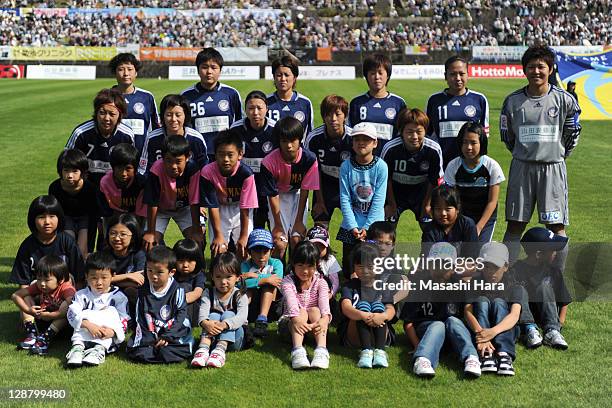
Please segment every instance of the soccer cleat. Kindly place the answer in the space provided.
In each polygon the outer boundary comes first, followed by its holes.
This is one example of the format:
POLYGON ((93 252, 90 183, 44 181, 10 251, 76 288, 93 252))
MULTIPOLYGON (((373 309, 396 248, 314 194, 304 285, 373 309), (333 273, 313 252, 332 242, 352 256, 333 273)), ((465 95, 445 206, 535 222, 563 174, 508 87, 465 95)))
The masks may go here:
POLYGON ((370 349, 363 349, 365 350, 361 350, 357 366, 360 368, 372 368, 373 358, 374 354, 372 350, 370 349))
POLYGON ((256 337, 262 338, 267 336, 268 332, 268 322, 266 321, 257 321, 256 320, 254 329, 253 334, 256 337))
POLYGON ((565 350, 569 347, 563 336, 558 330, 553 329, 546 332, 544 336, 543 343, 548 346, 558 349, 565 350))
POLYGON ((327 349, 322 347, 317 347, 314 351, 313 358, 310 367, 312 368, 325 369, 329 369, 329 354, 327 349))
POLYGON ((497 370, 497 366, 495 358, 491 352, 487 350, 481 358, 481 371, 484 372, 496 372, 497 370))
POLYGON ((24 339, 18 343, 18 348, 21 349, 26 350, 30 350, 36 343, 36 337, 34 334, 30 334, 24 339))
POLYGON ((540 347, 542 345, 543 339, 539 332, 536 328, 530 328, 525 335, 525 343, 526 347, 532 349, 540 347))
POLYGON ((210 355, 207 362, 207 367, 216 368, 220 368, 224 366, 225 362, 225 351, 224 351, 220 349, 215 349, 210 355))
POLYGON ((303 369, 310 368, 310 363, 306 351, 303 347, 299 347, 291 352, 291 358, 292 368, 295 370, 299 370, 303 369))
POLYGON ((509 376, 514 376, 515 374, 514 368, 512 362, 512 358, 508 355, 502 355, 498 356, 498 361, 497 373, 498 375, 509 376))
POLYGON ((372 366, 376 368, 387 368, 388 366, 388 359, 387 354, 385 350, 379 349, 375 349, 373 353, 373 355, 372 366))
POLYGON ((414 374, 420 377, 431 377, 435 376, 435 371, 433 368, 430 360, 424 357, 418 357, 415 361, 413 368, 414 374))
POLYGON ((207 348, 199 348, 196 352, 192 361, 191 362, 191 366, 195 368, 199 368, 206 367, 209 357, 209 349, 207 348))
POLYGON ((81 367, 83 363, 84 351, 84 345, 77 344, 72 347, 66 356, 67 360, 67 367, 81 367))
POLYGON ((480 377, 481 373, 481 368, 480 361, 478 357, 473 355, 469 355, 466 359, 464 363, 464 373, 473 377, 480 377))
POLYGON ((29 353, 35 355, 47 355, 48 353, 48 343, 43 336, 38 336, 34 345, 30 348, 29 353))
POLYGON ((106 349, 101 345, 98 344, 93 347, 86 350, 84 353, 82 362, 86 365, 93 366, 97 366, 105 362, 106 349))

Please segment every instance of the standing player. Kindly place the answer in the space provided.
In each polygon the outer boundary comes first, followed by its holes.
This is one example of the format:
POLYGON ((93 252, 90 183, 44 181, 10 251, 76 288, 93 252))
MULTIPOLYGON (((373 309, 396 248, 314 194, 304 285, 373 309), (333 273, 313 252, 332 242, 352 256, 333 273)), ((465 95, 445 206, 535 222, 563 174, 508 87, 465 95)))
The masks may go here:
POLYGON ((228 129, 234 122, 242 118, 242 108, 240 95, 237 90, 227 85, 220 83, 219 79, 224 62, 222 55, 215 48, 204 48, 198 54, 195 62, 200 78, 200 82, 180 93, 190 102, 191 114, 191 126, 203 135, 208 152, 209 163, 214 161, 214 141, 218 133, 222 130, 228 129))
POLYGON ((192 160, 201 168, 208 163, 207 148, 202 135, 197 131, 187 126, 191 122, 189 101, 185 97, 180 95, 170 94, 163 98, 161 103, 162 127, 153 131, 147 136, 142 150, 142 154, 140 159, 138 172, 143 175, 147 173, 155 161, 160 159, 163 146, 168 137, 174 135, 185 137, 190 146, 192 160))
POLYGON ((385 211, 385 218, 392 222, 397 223, 402 212, 408 209, 412 211, 422 229, 425 222, 431 221, 431 213, 430 202, 432 189, 441 183, 443 177, 441 148, 436 142, 425 137, 426 132, 429 122, 427 115, 419 109, 415 108, 410 110, 406 108, 399 113, 397 123, 401 137, 397 138, 386 144, 380 157, 388 164, 388 178, 385 211))
MULTIPOLYGON (((233 123, 231 127, 232 130, 239 133, 244 145, 244 151, 241 162, 249 166, 255 175, 256 179, 259 177, 262 162, 265 156, 273 150, 278 148, 278 144, 273 137, 273 130, 277 122, 267 117, 268 108, 266 95, 262 91, 254 90, 249 93, 245 100, 245 105, 246 117, 233 123)), ((267 197, 258 192, 258 208, 254 209, 253 220, 254 228, 264 228, 268 220, 268 208, 267 197)))
MULTIPOLYGON (((513 156, 509 173, 506 201, 506 218, 508 223, 504 241, 510 250, 510 262, 516 261, 520 250, 519 240, 530 219, 537 201, 538 218, 540 223, 546 224, 547 228, 556 234, 566 236, 565 227, 569 222, 567 171, 565 161, 577 144, 581 129, 579 121, 580 109, 575 100, 570 94, 554 85, 549 85, 548 78, 552 73, 555 55, 547 46, 531 46, 524 54, 521 61, 529 85, 514 92, 505 99, 500 118, 500 129, 502 139, 513 156)), ((557 266, 563 267, 567 251, 567 247, 557 255, 557 266)))
POLYGON ((457 146, 456 139, 459 130, 465 122, 472 121, 480 123, 484 128, 488 137, 489 132, 489 107, 488 100, 483 94, 467 89, 468 71, 468 61, 461 56, 453 56, 445 61, 445 77, 448 87, 441 92, 431 95, 427 103, 426 113, 430 120, 430 125, 428 131, 428 137, 438 142, 442 149, 444 168, 453 159, 459 156, 459 150, 457 146))
POLYGON ((146 137, 148 133, 160 127, 160 120, 155 100, 152 93, 143 89, 135 87, 134 83, 142 64, 132 53, 120 53, 111 59, 109 67, 116 77, 117 85, 113 87, 122 93, 127 106, 127 113, 122 121, 133 129, 136 147, 140 153, 146 137))
POLYGON ((397 114, 406 106, 404 99, 397 95, 390 93, 387 88, 392 72, 392 62, 385 54, 374 54, 366 58, 363 63, 363 74, 369 88, 368 92, 354 98, 350 103, 348 122, 351 127, 363 122, 371 123, 376 128, 378 139, 378 146, 373 154, 379 155, 385 143, 398 134, 395 126, 397 114))
POLYGON ((268 105, 268 117, 276 121, 288 116, 292 116, 300 121, 304 129, 306 136, 314 127, 314 117, 312 104, 309 98, 295 91, 296 84, 299 73, 299 62, 292 56, 287 55, 275 60, 272 64, 272 71, 276 92, 269 95, 267 99, 268 105))
POLYGON ((134 145, 134 135, 130 127, 121 122, 127 111, 125 100, 118 90, 112 89, 103 89, 96 96, 93 103, 94 107, 93 119, 81 124, 74 129, 64 149, 78 149, 86 154, 89 164, 89 180, 98 188, 101 178, 111 169, 110 160, 110 151, 112 147, 120 143, 128 143, 134 145))
POLYGON ((317 157, 319 169, 319 189, 314 192, 312 215, 314 221, 328 228, 334 209, 340 208, 339 179, 340 166, 344 160, 350 158, 352 150, 351 128, 344 124, 348 113, 348 103, 343 97, 333 94, 325 97, 321 104, 321 115, 325 123, 310 133, 305 140, 304 147, 314 153, 317 157))

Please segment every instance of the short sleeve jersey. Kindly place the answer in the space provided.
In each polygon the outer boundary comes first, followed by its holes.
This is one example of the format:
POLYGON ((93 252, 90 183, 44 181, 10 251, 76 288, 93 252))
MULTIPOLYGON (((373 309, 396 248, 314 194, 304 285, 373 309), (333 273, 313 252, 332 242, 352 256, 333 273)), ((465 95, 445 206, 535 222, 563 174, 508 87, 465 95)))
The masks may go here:
POLYGON ((267 96, 268 112, 268 117, 277 122, 284 117, 291 116, 299 120, 304 128, 304 135, 307 135, 314 127, 314 117, 312 104, 309 98, 295 91, 294 91, 289 101, 285 101, 278 97, 276 92, 267 96))

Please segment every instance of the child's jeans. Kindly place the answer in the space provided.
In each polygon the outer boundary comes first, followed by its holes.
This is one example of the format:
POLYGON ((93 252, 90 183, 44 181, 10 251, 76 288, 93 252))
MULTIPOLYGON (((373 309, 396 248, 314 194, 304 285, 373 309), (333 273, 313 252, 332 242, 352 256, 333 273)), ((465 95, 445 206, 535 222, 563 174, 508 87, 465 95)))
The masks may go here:
POLYGON ((413 358, 423 357, 428 359, 434 368, 439 364, 439 355, 446 338, 448 339, 453 348, 459 355, 460 361, 463 362, 468 356, 472 355, 476 356, 477 352, 473 344, 469 331, 462 321, 455 317, 449 317, 444 321, 424 321, 417 324, 416 329, 416 333, 420 340, 413 358))
MULTIPOLYGON (((504 299, 496 298, 492 300, 481 295, 473 304, 474 315, 482 328, 490 328, 500 323, 509 313, 509 308, 508 304, 504 299)), ((504 352, 508 354, 514 359, 515 357, 515 342, 520 327, 516 326, 515 327, 499 334, 491 341, 497 352, 504 352)))
POLYGON ((530 299, 527 291, 523 288, 523 295, 521 301, 521 314, 519 322, 521 324, 535 323, 536 319, 540 324, 544 332, 551 330, 560 330, 559 312, 558 312, 555 292, 552 281, 548 278, 544 278, 534 290, 535 299, 530 299), (534 320, 534 314, 536 318, 534 320))
MULTIPOLYGON (((244 337, 244 330, 242 326, 238 328, 233 330, 226 330, 214 338, 213 341, 215 343, 219 341, 228 341, 228 351, 238 351, 242 348, 244 337)), ((222 322, 235 316, 235 313, 232 311, 226 311, 221 314, 214 312, 210 313, 208 317, 209 320, 220 321, 222 322)))

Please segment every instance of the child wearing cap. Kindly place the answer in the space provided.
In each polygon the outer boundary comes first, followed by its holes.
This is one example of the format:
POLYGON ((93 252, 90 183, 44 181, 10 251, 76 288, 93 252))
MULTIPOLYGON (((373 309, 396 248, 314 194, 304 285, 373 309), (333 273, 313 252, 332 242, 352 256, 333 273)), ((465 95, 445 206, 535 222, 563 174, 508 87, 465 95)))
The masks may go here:
POLYGON ((343 219, 336 238, 343 243, 343 259, 342 264, 345 278, 349 279, 348 270, 348 255, 357 242, 365 240, 368 229, 374 221, 384 221, 384 205, 387 188, 388 171, 387 164, 373 153, 378 144, 377 136, 375 127, 369 123, 360 123, 353 128, 352 139, 352 144, 355 155, 342 163, 340 170, 340 200, 343 219))
POLYGON ((267 230, 258 228, 253 230, 249 236, 247 244, 247 248, 250 258, 241 264, 241 271, 247 290, 247 294, 250 304, 259 305, 259 313, 255 322, 254 336, 259 337, 263 337, 267 334, 268 324, 268 315, 272 304, 275 299, 283 277, 283 266, 280 260, 271 257, 271 251, 273 247, 273 241, 271 233, 267 230), (253 298, 260 300, 252 302, 253 298))
POLYGON ((514 284, 508 273, 508 249, 503 243, 491 242, 483 245, 478 256, 482 263, 481 276, 473 279, 471 283, 471 290, 468 294, 464 308, 465 320, 475 336, 476 345, 481 361, 482 372, 495 372, 499 375, 514 376, 515 372, 512 363, 515 359, 515 341, 519 332, 518 323, 521 312, 521 301, 523 294, 523 288, 514 284))
POLYGON ((306 239, 314 244, 318 248, 320 256, 318 265, 318 269, 328 283, 330 290, 330 301, 338 291, 339 287, 339 274, 342 270, 330 246, 329 234, 327 229, 322 226, 316 225, 308 231, 306 239))
POLYGON ((561 271, 555 264, 555 256, 567 246, 568 238, 554 233, 543 227, 534 227, 527 231, 521 239, 521 244, 527 255, 527 259, 519 260, 512 266, 511 271, 516 282, 525 288, 527 298, 522 303, 522 310, 520 320, 521 328, 525 336, 526 348, 538 348, 542 343, 553 348, 565 350, 569 346, 560 331, 565 319, 567 306, 571 301, 571 297, 565 285, 561 271), (543 338, 539 333, 536 321, 540 323, 544 333, 543 338))
POLYGON ((426 267, 410 277, 415 289, 411 290, 406 303, 403 305, 400 317, 404 322, 404 328, 409 339, 415 349, 413 371, 419 377, 433 377, 438 364, 440 352, 446 340, 452 345, 454 350, 459 354, 460 360, 464 365, 464 374, 473 377, 479 377, 481 373, 481 365, 469 331, 461 319, 463 304, 464 293, 461 282, 454 277, 457 249, 449 243, 439 242, 431 246, 426 262, 426 267))

